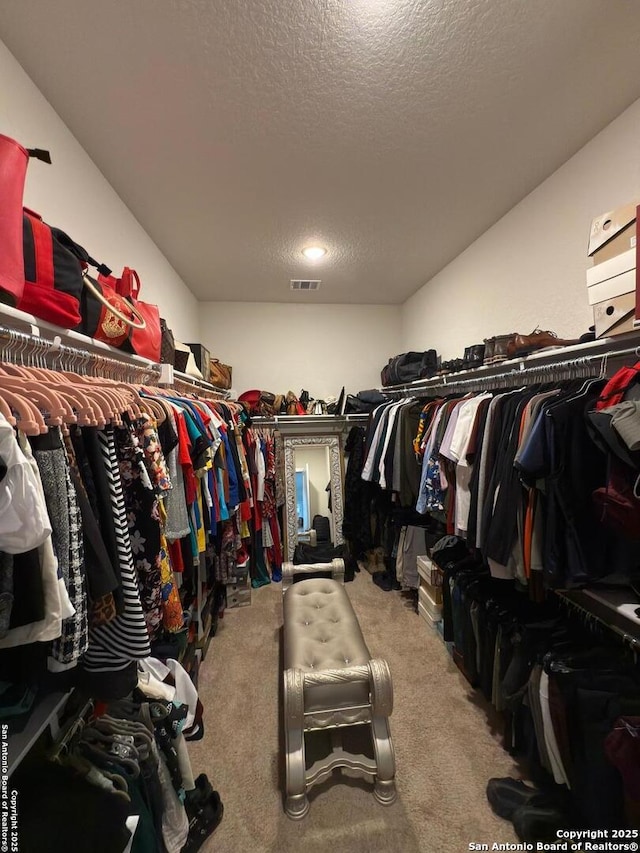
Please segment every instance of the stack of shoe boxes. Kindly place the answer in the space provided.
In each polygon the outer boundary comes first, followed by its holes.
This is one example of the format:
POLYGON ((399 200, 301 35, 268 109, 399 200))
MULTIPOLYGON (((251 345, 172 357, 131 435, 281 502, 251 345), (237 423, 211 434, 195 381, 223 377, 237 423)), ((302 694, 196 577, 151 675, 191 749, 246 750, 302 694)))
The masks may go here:
POLYGON ((417 557, 417 569, 419 578, 418 601, 418 612, 431 626, 435 626, 442 621, 442 573, 439 567, 426 555, 417 557))
POLYGON ((226 590, 226 608, 232 608, 251 605, 251 580, 249 576, 249 560, 245 562, 237 565, 236 570, 234 575, 229 577, 225 582, 226 590))
POLYGON ((633 331, 635 327, 636 313, 637 236, 638 208, 635 202, 605 213, 592 221, 588 253, 594 265, 587 270, 587 284, 589 303, 593 308, 596 337, 610 337, 633 331))

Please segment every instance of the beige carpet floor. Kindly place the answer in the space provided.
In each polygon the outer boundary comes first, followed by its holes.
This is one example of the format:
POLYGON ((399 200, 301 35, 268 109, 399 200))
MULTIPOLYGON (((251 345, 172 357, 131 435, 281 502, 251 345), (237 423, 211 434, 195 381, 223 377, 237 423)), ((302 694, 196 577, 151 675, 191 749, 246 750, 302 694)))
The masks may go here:
POLYGON ((301 823, 289 820, 282 810, 282 782, 280 700, 281 658, 280 654, 281 586, 276 584, 252 591, 252 605, 226 611, 201 670, 199 690, 205 709, 206 737, 189 745, 195 773, 206 772, 223 799, 225 812, 221 825, 202 848, 203 853, 381 853, 464 853, 472 842, 517 841, 510 823, 493 816, 485 797, 486 782, 492 776, 519 775, 511 758, 501 748, 498 735, 489 722, 490 710, 457 670, 440 638, 412 609, 402 594, 381 591, 364 571, 346 586, 372 655, 387 659, 393 676, 395 703, 390 725, 396 753, 398 799, 392 807, 383 807, 374 799, 367 781, 337 777, 315 787, 310 793, 311 811, 301 823))

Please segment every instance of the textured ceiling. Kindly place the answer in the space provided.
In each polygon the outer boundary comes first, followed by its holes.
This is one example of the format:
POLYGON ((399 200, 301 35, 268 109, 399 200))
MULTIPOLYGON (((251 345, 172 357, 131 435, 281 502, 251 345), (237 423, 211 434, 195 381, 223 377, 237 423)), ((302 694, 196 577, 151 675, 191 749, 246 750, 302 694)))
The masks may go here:
POLYGON ((635 2, 620 0, 293 0, 2 0, 0 36, 193 291, 200 299, 377 303, 401 303, 640 95, 640 16, 635 2), (320 292, 302 295, 289 292, 290 278, 322 278, 320 292), (323 262, 311 265, 299 253, 310 242, 325 245, 330 252, 323 262))

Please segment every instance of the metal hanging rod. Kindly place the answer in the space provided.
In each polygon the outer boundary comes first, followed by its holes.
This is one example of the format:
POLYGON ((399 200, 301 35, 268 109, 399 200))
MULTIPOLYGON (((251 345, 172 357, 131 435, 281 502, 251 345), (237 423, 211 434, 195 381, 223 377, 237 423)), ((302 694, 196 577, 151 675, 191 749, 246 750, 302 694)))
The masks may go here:
POLYGON ((351 413, 353 414, 333 415, 287 415, 281 414, 270 416, 251 416, 252 423, 258 425, 271 425, 279 423, 293 425, 331 424, 343 421, 348 422, 362 422, 367 420, 369 416, 367 413, 351 413))
POLYGON ((426 392, 443 391, 447 393, 468 392, 490 388, 513 387, 532 381, 558 381, 572 377, 594 375, 593 364, 600 364, 596 374, 605 377, 612 361, 633 356, 640 358, 640 347, 630 347, 621 349, 583 355, 575 358, 530 365, 522 361, 508 371, 485 373, 462 378, 439 376, 398 386, 389 386, 379 390, 391 399, 401 396, 416 396, 426 392))
POLYGON ((134 362, 130 360, 121 359, 63 344, 59 336, 54 336, 53 340, 6 327, 0 325, 0 360, 31 366, 49 367, 98 376, 106 376, 124 381, 128 379, 144 384, 157 384, 160 373, 160 365, 146 361, 134 362))
MULTIPOLYGON (((123 353, 121 358, 61 343, 61 336, 45 337, 0 325, 0 361, 15 363, 26 366, 45 367, 146 385, 159 385, 163 367, 159 364, 123 353)), ((221 400, 229 397, 228 392, 218 389, 206 382, 187 376, 176 375, 174 370, 172 386, 184 393, 205 393, 221 400)))
POLYGON ((190 376, 174 370, 173 373, 174 378, 173 385, 176 389, 195 391, 202 391, 215 396, 220 399, 230 399, 230 392, 225 389, 218 388, 205 380, 190 376))
POLYGON ((629 619, 596 600, 586 596, 584 592, 577 590, 556 590, 556 594, 561 601, 578 612, 589 621, 592 620, 598 623, 616 635, 625 643, 632 647, 635 652, 640 651, 640 631, 629 619))

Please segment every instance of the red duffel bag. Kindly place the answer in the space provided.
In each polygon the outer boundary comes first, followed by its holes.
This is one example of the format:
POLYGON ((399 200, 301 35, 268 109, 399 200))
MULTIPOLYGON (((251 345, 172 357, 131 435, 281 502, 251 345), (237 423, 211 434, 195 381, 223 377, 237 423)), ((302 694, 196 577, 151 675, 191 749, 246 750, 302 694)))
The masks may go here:
POLYGON ((48 152, 37 149, 27 149, 9 137, 0 134, 0 302, 16 306, 22 297, 24 289, 23 222, 23 197, 27 166, 30 156, 46 162, 51 162, 48 152))

